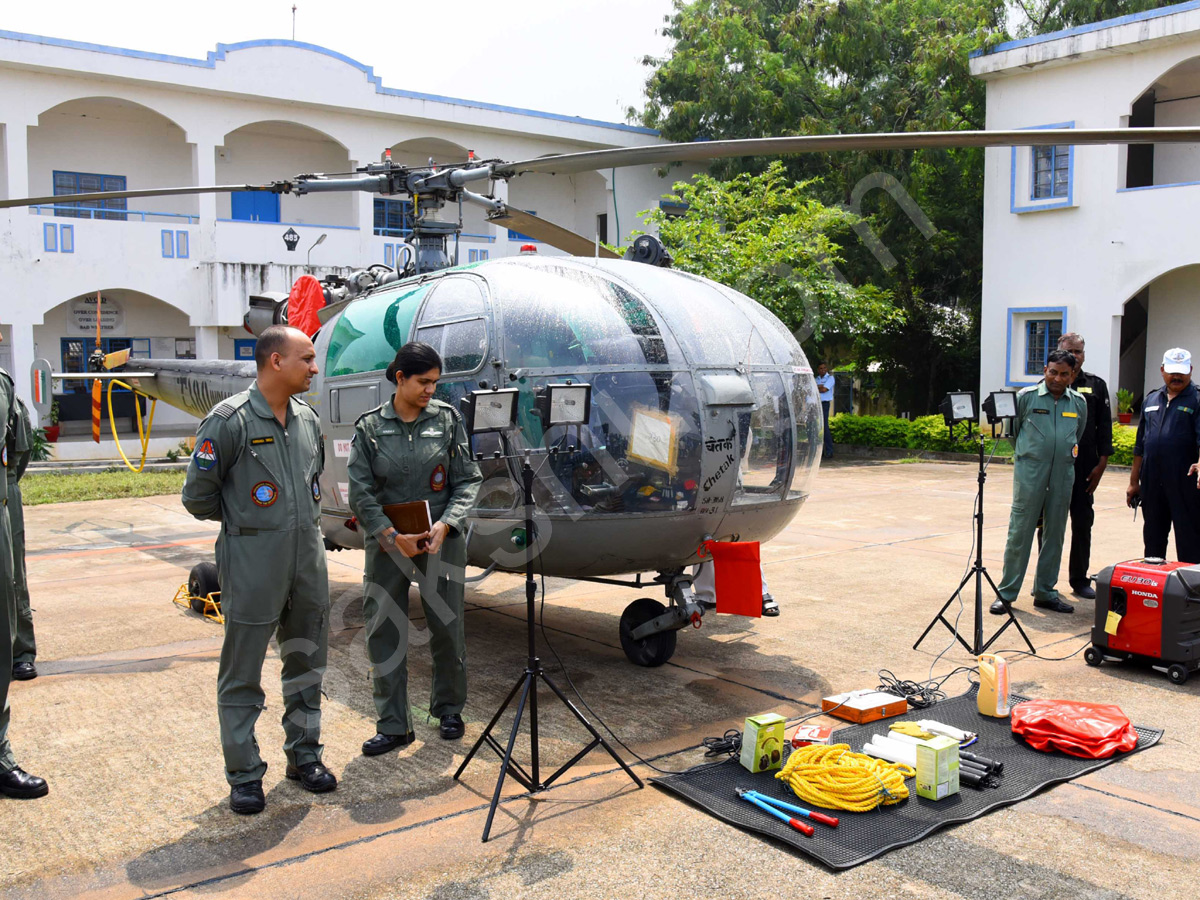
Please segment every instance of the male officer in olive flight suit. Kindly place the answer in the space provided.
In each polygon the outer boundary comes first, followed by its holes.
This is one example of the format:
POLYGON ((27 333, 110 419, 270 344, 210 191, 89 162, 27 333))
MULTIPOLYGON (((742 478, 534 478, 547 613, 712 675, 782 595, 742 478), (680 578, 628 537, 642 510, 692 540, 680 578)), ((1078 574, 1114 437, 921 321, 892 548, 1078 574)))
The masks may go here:
POLYGON ((1013 500, 999 598, 991 604, 990 612, 1002 615, 1018 596, 1027 568, 1032 544, 1039 518, 1044 515, 1043 542, 1039 552, 1034 591, 1034 606, 1062 613, 1073 613, 1075 608, 1061 599, 1056 590, 1068 514, 1075 477, 1075 459, 1087 422, 1087 405, 1083 396, 1070 387, 1076 376, 1074 355, 1062 349, 1050 352, 1042 383, 1023 389, 1017 396, 1017 415, 1013 422, 1015 444, 1013 500))
POLYGON ((261 783, 267 767, 259 755, 253 728, 265 701, 260 674, 271 635, 277 636, 282 664, 286 775, 314 793, 334 790, 338 781, 321 763, 320 724, 321 683, 327 659, 329 601, 325 553, 320 526, 320 476, 325 461, 318 413, 293 395, 307 390, 317 369, 312 341, 297 329, 274 325, 263 331, 256 345, 257 380, 251 388, 216 405, 202 422, 182 493, 182 504, 197 518, 222 521, 216 548, 225 631, 217 684, 219 723, 232 811, 245 814, 258 813, 266 806, 261 783))
POLYGON ((14 680, 30 680, 38 676, 35 665, 36 647, 25 561, 25 534, 20 483, 31 457, 30 435, 32 431, 30 419, 24 403, 18 398, 16 404, 19 420, 19 427, 11 431, 5 450, 4 466, 8 484, 8 509, 13 552, 14 582, 16 597, 17 620, 13 638, 13 654, 12 676, 14 680))
MULTIPOLYGON (((13 562, 8 511, 7 477, 0 478, 0 795, 26 800, 48 794, 48 786, 44 779, 26 773, 16 764, 7 737, 10 714, 8 695, 12 672, 12 641, 17 619, 16 596, 13 574, 13 562)), ((7 461, 9 431, 21 432, 22 426, 18 412, 12 379, 4 369, 0 368, 0 447, 7 461)))

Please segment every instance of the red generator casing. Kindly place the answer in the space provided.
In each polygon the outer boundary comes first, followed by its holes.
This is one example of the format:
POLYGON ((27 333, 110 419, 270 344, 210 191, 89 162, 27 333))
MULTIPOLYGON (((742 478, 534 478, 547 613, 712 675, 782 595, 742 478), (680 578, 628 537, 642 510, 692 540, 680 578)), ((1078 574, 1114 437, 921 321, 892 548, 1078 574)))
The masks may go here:
POLYGON ((1088 665, 1098 666, 1106 659, 1140 660, 1165 669, 1172 683, 1181 684, 1200 666, 1200 566, 1149 558, 1126 561, 1104 569, 1097 577, 1095 615, 1091 638, 1092 644, 1084 653, 1088 665), (1114 635, 1106 632, 1109 611, 1122 615, 1114 635))

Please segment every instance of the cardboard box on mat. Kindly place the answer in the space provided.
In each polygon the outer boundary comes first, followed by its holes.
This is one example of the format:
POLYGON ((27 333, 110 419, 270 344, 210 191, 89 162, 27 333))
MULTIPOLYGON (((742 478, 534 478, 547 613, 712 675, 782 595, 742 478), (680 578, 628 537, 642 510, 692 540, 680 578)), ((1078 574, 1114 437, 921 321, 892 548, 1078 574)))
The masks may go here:
POLYGON ((779 768, 782 764, 785 733, 785 719, 778 714, 769 713, 746 717, 743 733, 739 763, 750 772, 755 773, 779 768))
POLYGON ((916 779, 918 796, 934 800, 940 800, 957 793, 960 787, 959 770, 959 742, 947 737, 939 736, 930 739, 919 741, 916 745, 916 779))

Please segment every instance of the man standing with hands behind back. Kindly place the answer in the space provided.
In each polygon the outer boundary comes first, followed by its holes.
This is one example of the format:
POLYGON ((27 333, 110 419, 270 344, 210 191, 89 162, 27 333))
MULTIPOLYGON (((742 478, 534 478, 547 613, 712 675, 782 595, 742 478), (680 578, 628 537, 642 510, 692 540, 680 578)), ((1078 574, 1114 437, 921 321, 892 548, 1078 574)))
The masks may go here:
POLYGON ((260 333, 255 350, 257 379, 249 389, 217 404, 202 422, 182 493, 182 503, 193 516, 222 522, 216 548, 225 631, 217 682, 219 725, 232 811, 242 814, 258 813, 266 807, 261 781, 268 767, 259 754, 253 728, 266 699, 261 684, 262 667, 271 637, 276 634, 282 663, 286 775, 311 793, 334 790, 338 780, 321 762, 320 723, 321 684, 327 660, 329 598, 324 544, 320 524, 320 477, 324 462, 320 419, 310 405, 292 396, 308 390, 317 369, 312 342, 300 329, 273 325, 260 333))
POLYGON ((1149 394, 1143 402, 1134 451, 1127 497, 1130 506, 1140 494, 1143 516, 1144 556, 1166 558, 1169 531, 1174 528, 1177 562, 1200 563, 1200 491, 1189 475, 1197 460, 1200 441, 1200 395, 1191 380, 1192 360, 1189 350, 1173 348, 1164 355, 1160 369, 1165 386, 1149 394))
POLYGON ((1039 551, 1034 590, 1034 606, 1060 613, 1073 613, 1075 608, 1061 599, 1056 590, 1068 512, 1075 476, 1075 460, 1087 420, 1087 406, 1082 396, 1069 387, 1076 377, 1075 357, 1064 350, 1050 352, 1041 383, 1021 390, 1017 397, 1017 416, 1013 419, 1014 445, 1013 497, 999 598, 990 607, 992 614, 1004 614, 1018 596, 1027 570, 1031 547, 1039 518, 1044 516, 1043 542, 1039 551))

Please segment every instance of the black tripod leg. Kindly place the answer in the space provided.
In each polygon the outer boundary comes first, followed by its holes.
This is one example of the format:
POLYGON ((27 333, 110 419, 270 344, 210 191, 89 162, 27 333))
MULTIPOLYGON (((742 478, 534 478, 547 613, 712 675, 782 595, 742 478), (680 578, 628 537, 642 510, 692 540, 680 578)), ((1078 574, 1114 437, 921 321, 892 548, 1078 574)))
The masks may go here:
POLYGON ((522 674, 481 735, 469 752, 453 776, 455 780, 459 778, 477 752, 487 740, 493 729, 525 681, 526 674, 522 674))
POLYGON ((500 798, 504 781, 508 773, 513 751, 529 693, 535 679, 534 674, 528 672, 523 675, 524 687, 517 709, 491 803, 482 836, 482 843, 488 841, 495 814, 500 798))
MULTIPOLYGON (((913 645, 913 650, 918 649, 921 643, 937 623, 941 621, 954 633, 954 629, 943 617, 945 612, 959 597, 962 591, 974 575, 974 569, 963 578, 958 587, 931 621, 923 633, 913 645)), ((969 652, 971 648, 964 643, 969 652)))
MULTIPOLYGON (((1008 616, 1008 620, 1001 627, 984 645, 983 649, 985 650, 993 644, 1010 624, 1015 626, 1029 648, 1030 652, 1036 655, 1036 649, 1014 614, 1010 604, 1005 604, 1008 616)), ((1000 597, 999 591, 990 577, 990 576, 985 569, 984 574, 998 599, 1000 597)))
POLYGON ((540 677, 553 692, 574 715, 585 728, 590 732, 593 737, 635 783, 640 788, 645 787, 640 778, 636 775, 585 717, 564 694, 543 672, 540 677))

